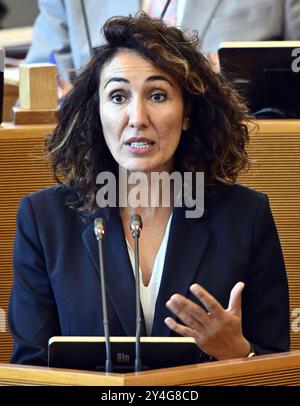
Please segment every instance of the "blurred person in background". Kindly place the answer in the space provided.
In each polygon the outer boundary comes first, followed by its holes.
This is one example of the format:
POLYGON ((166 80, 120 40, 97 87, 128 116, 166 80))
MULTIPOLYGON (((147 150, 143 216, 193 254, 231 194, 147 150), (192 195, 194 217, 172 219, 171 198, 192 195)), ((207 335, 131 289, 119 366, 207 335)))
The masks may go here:
POLYGON ((0 29, 4 28, 2 26, 2 21, 5 16, 6 16, 7 12, 7 7, 2 3, 4 2, 0 1, 0 29))
MULTIPOLYGON (((112 16, 134 14, 140 8, 153 17, 160 17, 166 5, 166 0, 39 0, 40 13, 34 25, 32 45, 24 63, 34 63, 54 61, 57 65, 60 78, 60 84, 64 93, 70 90, 72 79, 72 70, 77 70, 91 58, 91 47, 99 45, 99 35, 100 29, 106 20, 112 16)), ((295 40, 300 40, 300 0, 238 0, 171 0, 164 17, 165 21, 183 28, 197 30, 200 41, 199 45, 204 53, 209 53, 213 61, 218 65, 217 52, 220 42, 225 41, 295 40)))

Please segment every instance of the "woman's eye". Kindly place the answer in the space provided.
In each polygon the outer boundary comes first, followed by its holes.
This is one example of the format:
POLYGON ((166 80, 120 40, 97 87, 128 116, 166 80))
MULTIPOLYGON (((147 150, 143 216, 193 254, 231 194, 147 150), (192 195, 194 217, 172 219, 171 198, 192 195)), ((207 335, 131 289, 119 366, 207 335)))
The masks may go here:
POLYGON ((120 94, 113 94, 111 98, 114 103, 118 104, 122 103, 125 99, 124 95, 120 94))
POLYGON ((152 100, 154 100, 156 102, 161 102, 166 100, 166 95, 163 93, 155 93, 151 95, 152 100))

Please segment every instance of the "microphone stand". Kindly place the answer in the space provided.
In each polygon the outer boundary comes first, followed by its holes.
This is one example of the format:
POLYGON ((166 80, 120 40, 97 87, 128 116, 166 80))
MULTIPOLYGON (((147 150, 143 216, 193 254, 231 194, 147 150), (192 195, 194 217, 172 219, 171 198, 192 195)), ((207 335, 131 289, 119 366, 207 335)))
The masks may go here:
POLYGON ((143 226, 141 218, 138 214, 132 214, 130 222, 130 227, 134 241, 135 270, 135 275, 136 297, 136 332, 135 355, 135 372, 142 370, 141 351, 140 337, 141 333, 141 315, 140 292, 140 286, 139 263, 139 244, 138 240, 140 236, 140 232, 143 226))
POLYGON ((100 270, 101 288, 102 303, 103 321, 104 330, 105 338, 106 356, 105 367, 105 372, 112 372, 111 348, 110 344, 109 323, 107 309, 106 294, 105 287, 106 285, 105 280, 105 276, 103 258, 103 241, 105 234, 105 230, 104 223, 102 218, 97 218, 94 222, 94 230, 96 237, 98 241, 99 259, 100 270))

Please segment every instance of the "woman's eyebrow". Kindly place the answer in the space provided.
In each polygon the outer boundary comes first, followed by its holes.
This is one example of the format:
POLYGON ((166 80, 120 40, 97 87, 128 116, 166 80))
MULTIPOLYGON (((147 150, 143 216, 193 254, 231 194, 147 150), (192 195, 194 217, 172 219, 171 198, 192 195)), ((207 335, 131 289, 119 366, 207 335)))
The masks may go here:
POLYGON ((161 81, 165 81, 171 85, 173 88, 174 86, 168 78, 162 75, 151 75, 153 76, 149 76, 146 80, 147 82, 150 81, 155 81, 159 80, 161 81))
MULTIPOLYGON (((146 80, 146 82, 154 81, 158 81, 158 80, 162 81, 166 81, 170 86, 174 87, 173 85, 168 78, 162 75, 151 75, 153 76, 149 76, 146 80)), ((104 89, 106 88, 108 84, 114 81, 119 82, 129 83, 131 82, 127 79, 122 77, 111 77, 107 82, 104 87, 104 89)))
POLYGON ((112 77, 112 79, 111 77, 105 85, 104 88, 105 89, 107 85, 111 82, 115 81, 120 82, 130 83, 130 81, 129 80, 122 77, 112 77))

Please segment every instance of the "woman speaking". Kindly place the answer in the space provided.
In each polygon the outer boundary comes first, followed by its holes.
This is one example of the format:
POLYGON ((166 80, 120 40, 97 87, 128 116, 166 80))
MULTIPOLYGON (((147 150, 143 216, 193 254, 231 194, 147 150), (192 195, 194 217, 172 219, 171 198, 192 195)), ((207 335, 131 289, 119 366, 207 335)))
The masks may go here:
MULTIPOLYGON (((141 216, 144 224, 140 239, 140 283, 142 314, 142 335, 162 336, 175 335, 194 337, 203 354, 202 359, 226 359, 289 350, 289 309, 287 281, 280 244, 266 195, 237 184, 237 176, 249 163, 245 148, 249 138, 247 124, 249 119, 247 109, 233 88, 220 76, 213 71, 208 61, 197 48, 197 39, 144 14, 133 17, 115 17, 107 21, 103 28, 105 44, 95 49, 90 61, 79 74, 73 89, 67 96, 58 114, 58 125, 45 144, 57 185, 24 197, 18 213, 14 255, 14 280, 9 311, 9 324, 15 342, 11 362, 39 365, 47 364, 47 343, 51 336, 103 336, 97 244, 93 228, 94 218, 102 216, 106 221, 106 236, 104 242, 104 253, 110 334, 114 336, 135 336, 135 279, 133 263, 133 243, 129 223, 133 212, 141 216), (178 181, 155 189, 150 181, 154 173, 183 176, 188 173, 193 175, 189 190, 190 200, 198 194, 197 174, 204 173, 204 209, 199 217, 188 216, 187 205, 178 206, 177 201, 178 181), (132 205, 135 184, 128 182, 126 189, 128 205, 121 204, 125 197, 119 193, 120 169, 126 172, 128 178, 140 179, 142 174, 145 182, 139 182, 139 193, 147 197, 148 204, 132 205), (104 172, 116 180, 116 204, 104 204, 108 193, 102 193, 97 180, 104 172)), ((186 190, 182 187, 182 196, 186 197, 186 190)))

